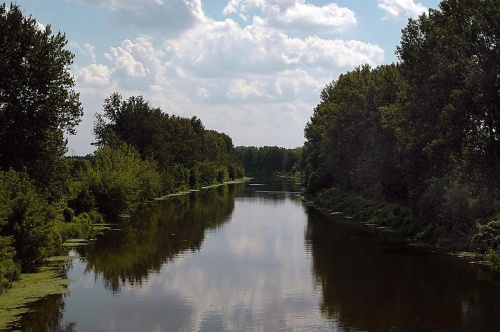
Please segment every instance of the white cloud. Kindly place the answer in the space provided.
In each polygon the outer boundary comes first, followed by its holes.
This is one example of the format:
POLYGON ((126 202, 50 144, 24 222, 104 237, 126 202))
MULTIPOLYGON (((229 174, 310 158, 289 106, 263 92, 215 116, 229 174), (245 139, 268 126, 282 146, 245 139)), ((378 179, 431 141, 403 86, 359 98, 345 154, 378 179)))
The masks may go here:
POLYGON ((386 15, 383 20, 394 19, 405 19, 409 17, 416 18, 429 9, 420 3, 416 3, 412 0, 378 0, 379 4, 378 7, 386 11, 386 15))
POLYGON ((206 89, 202 87, 198 87, 197 91, 197 95, 198 97, 207 98, 210 96, 210 92, 206 89))
POLYGON ((357 24, 355 14, 352 10, 345 7, 340 7, 335 3, 331 3, 327 5, 320 7, 307 3, 303 0, 230 0, 223 11, 224 15, 238 14, 240 15, 258 10, 263 16, 260 21, 266 25, 285 30, 292 30, 310 33, 331 33, 340 32, 357 24))
POLYGON ((111 70, 107 66, 99 64, 92 64, 86 67, 77 69, 75 76, 78 86, 85 87, 97 87, 95 88, 104 87, 108 87, 111 83, 111 70))
POLYGON ((94 64, 96 61, 95 46, 87 43, 85 43, 83 47, 76 42, 72 41, 71 43, 70 41, 70 46, 75 48, 84 55, 89 56, 94 64))
POLYGON ((46 30, 46 26, 43 24, 39 22, 36 22, 36 28, 41 31, 45 31, 46 30))
POLYGON ((352 68, 361 64, 379 65, 385 56, 383 50, 378 46, 357 41, 330 40, 317 37, 309 37, 305 39, 292 38, 277 30, 266 28, 260 25, 251 25, 241 28, 233 21, 228 19, 222 22, 215 22, 192 29, 183 34, 179 38, 166 41, 165 49, 172 61, 193 75, 206 78, 215 77, 230 77, 247 73, 266 75, 271 77, 275 74, 287 70, 299 68, 309 68, 313 70, 320 68, 329 69, 352 68))
MULTIPOLYGON (((115 63, 114 67, 113 72, 125 77, 146 77, 146 71, 142 63, 137 61, 130 52, 121 47, 113 48, 110 49, 110 53, 105 54, 106 58, 111 61, 115 63)), ((127 45, 131 41, 127 40, 123 42, 127 45)))
MULTIPOLYGON (((88 100, 98 99, 100 103, 113 91, 117 91, 127 98, 132 95, 142 95, 155 106, 168 113, 188 117, 195 115, 201 118, 205 127, 224 132, 231 137, 236 145, 279 145, 287 147, 301 146, 303 142, 302 131, 318 101, 322 88, 341 73, 366 63, 375 66, 381 64, 384 58, 384 52, 379 46, 359 41, 330 40, 314 36, 303 38, 292 38, 281 30, 270 27, 262 18, 254 18, 253 24, 242 27, 230 18, 220 21, 210 20, 200 21, 174 38, 167 38, 163 41, 142 34, 134 39, 125 39, 119 45, 110 47, 103 57, 108 61, 75 68, 74 72, 86 111, 98 111, 100 107, 87 107, 88 100)), ((81 127, 92 127, 93 113, 87 113, 81 127)), ((96 50, 88 44, 82 47, 75 43, 74 46, 91 55, 96 50)), ((290 8, 296 5, 296 1, 290 1, 290 8)), ((102 54, 94 58, 100 59, 102 54)))
POLYGON ((261 97, 265 95, 266 85, 265 83, 257 81, 253 81, 249 86, 244 79, 237 79, 232 82, 227 94, 230 99, 237 98, 242 100, 246 100, 250 97, 261 97))

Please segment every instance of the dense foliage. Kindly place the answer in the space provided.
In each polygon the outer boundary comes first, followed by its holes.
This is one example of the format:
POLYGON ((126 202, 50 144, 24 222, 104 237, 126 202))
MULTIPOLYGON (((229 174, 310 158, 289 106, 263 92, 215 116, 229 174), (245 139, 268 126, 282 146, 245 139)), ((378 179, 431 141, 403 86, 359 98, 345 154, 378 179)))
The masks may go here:
POLYGON ((106 146, 115 147, 123 142, 136 148, 143 159, 149 158, 157 163, 159 171, 162 177, 163 192, 172 192, 179 189, 209 185, 243 176, 243 168, 235 156, 232 140, 227 134, 205 129, 200 119, 194 117, 190 119, 164 113, 159 108, 154 108, 141 97, 132 97, 124 101, 119 93, 115 93, 105 100, 103 108, 103 114, 98 114, 94 128, 94 132, 98 146, 106 146))
POLYGON ((62 200, 67 191, 67 168, 64 156, 67 145, 62 133, 73 134, 82 114, 78 93, 73 92, 74 80, 69 71, 74 54, 64 49, 67 43, 65 35, 60 33, 53 34, 50 26, 41 28, 33 17, 24 17, 19 6, 11 4, 9 9, 5 3, 0 5, 0 115, 0 292, 9 286, 11 280, 18 278, 20 270, 30 271, 48 255, 52 254, 59 241, 57 235, 53 233, 53 227, 62 219, 61 212, 62 200))
POLYGON ((46 197, 38 193, 37 189, 26 173, 20 173, 12 170, 8 172, 0 172, 0 239, 5 247, 9 245, 12 239, 12 244, 17 256, 22 261, 22 267, 26 270, 32 269, 36 263, 40 262, 44 258, 50 253, 52 239, 50 235, 50 230, 53 225, 56 212, 54 206, 48 203, 46 197))
POLYGON ((63 33, 53 34, 50 26, 42 27, 31 17, 24 17, 19 7, 13 4, 8 9, 5 4, 0 4, 0 248, 0 293, 10 286, 11 281, 19 278, 21 271, 32 271, 48 256, 57 252, 63 242, 70 238, 87 238, 91 233, 93 224, 99 222, 123 222, 123 216, 134 213, 141 204, 163 194, 178 190, 210 185, 243 176, 243 168, 235 156, 231 138, 222 133, 205 129, 198 118, 188 119, 176 116, 170 116, 151 106, 141 97, 131 97, 125 102, 117 92, 104 101, 104 114, 98 116, 94 129, 98 148, 95 154, 79 158, 64 157, 67 142, 63 133, 74 134, 83 112, 78 95, 73 89, 75 82, 69 71, 74 55, 64 47, 68 44, 63 33))
POLYGON ((12 168, 17 171, 26 170, 30 177, 36 181, 38 186, 48 190, 52 197, 59 198, 63 194, 65 169, 63 158, 66 151, 66 141, 63 136, 63 131, 73 135, 83 113, 78 94, 71 90, 75 84, 69 68, 73 60, 73 54, 64 48, 67 43, 65 35, 60 33, 53 35, 50 25, 40 29, 35 19, 23 16, 20 7, 12 4, 9 10, 4 3, 0 5, 0 84, 0 169, 5 170, 12 168))
POLYGON ((249 147, 241 146, 235 147, 235 153, 237 157, 242 163, 246 173, 255 175, 258 174, 280 174, 297 175, 301 172, 302 148, 288 149, 280 147, 272 146, 259 147, 259 148, 253 146, 249 147))
POLYGON ((397 51, 401 62, 397 65, 381 66, 374 69, 364 66, 341 76, 322 91, 321 100, 305 130, 306 140, 304 155, 308 192, 317 194, 334 187, 347 191, 360 193, 365 197, 378 202, 384 201, 410 206, 416 218, 413 232, 423 239, 455 239, 484 250, 490 242, 495 249, 499 232, 495 226, 479 226, 498 218, 498 190, 500 183, 500 111, 500 29, 499 1, 490 0, 445 0, 440 3, 441 10, 431 10, 416 20, 410 20, 402 35, 401 44, 397 51), (477 232, 476 241, 469 241, 477 232))
POLYGON ((77 172, 73 191, 76 197, 68 203, 74 210, 82 213, 97 209, 105 218, 109 222, 116 222, 121 215, 134 212, 137 207, 141 203, 159 196, 161 189, 161 179, 157 169, 156 163, 150 160, 142 160, 138 152, 132 147, 124 143, 115 148, 105 146, 97 151, 90 166, 80 168, 77 172))

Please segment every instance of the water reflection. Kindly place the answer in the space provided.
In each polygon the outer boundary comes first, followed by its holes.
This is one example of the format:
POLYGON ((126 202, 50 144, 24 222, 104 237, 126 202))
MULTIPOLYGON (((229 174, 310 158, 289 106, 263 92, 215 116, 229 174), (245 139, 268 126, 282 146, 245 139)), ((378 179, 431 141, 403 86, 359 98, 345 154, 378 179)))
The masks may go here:
MULTIPOLYGON (((42 331, 51 332, 72 332, 76 331, 76 322, 68 322, 64 323, 62 322, 63 316, 62 312, 64 311, 65 307, 64 299, 65 295, 49 295, 44 300, 35 302, 29 306, 30 312, 24 315, 21 322, 21 326, 23 327, 23 331, 36 332, 42 331)), ((17 326, 12 329, 17 332, 17 326)))
POLYGON ((222 186, 187 195, 174 197, 164 202, 145 207, 134 217, 124 227, 120 232, 109 232, 99 237, 96 242, 89 246, 82 248, 79 252, 85 259, 87 272, 91 271, 97 275, 102 274, 106 287, 114 293, 119 292, 122 285, 127 283, 131 285, 141 285, 151 272, 158 273, 163 266, 183 253, 189 251, 194 252, 200 249, 204 239, 206 231, 213 230, 228 221, 234 209, 234 198, 243 190, 243 183, 232 186, 222 186))
POLYGON ((161 204, 147 208, 120 231, 104 234, 88 247, 79 249, 81 259, 73 261, 67 275, 72 280, 69 295, 49 298, 43 302, 35 315, 25 316, 24 331, 244 331, 487 331, 500 330, 500 281, 486 269, 475 268, 457 259, 425 250, 408 247, 405 243, 371 231, 360 225, 334 220, 320 212, 304 207, 298 195, 301 187, 291 181, 274 183, 256 180, 246 185, 227 186, 175 198, 161 204))
POLYGON ((323 296, 321 309, 325 316, 350 329, 368 331, 500 331, 500 288, 497 275, 484 268, 479 267, 475 268, 460 260, 443 254, 432 253, 427 250, 409 247, 404 243, 368 230, 360 225, 355 225, 338 220, 326 219, 323 213, 310 209, 308 215, 306 241, 313 258, 313 268, 317 283, 321 288, 323 296))

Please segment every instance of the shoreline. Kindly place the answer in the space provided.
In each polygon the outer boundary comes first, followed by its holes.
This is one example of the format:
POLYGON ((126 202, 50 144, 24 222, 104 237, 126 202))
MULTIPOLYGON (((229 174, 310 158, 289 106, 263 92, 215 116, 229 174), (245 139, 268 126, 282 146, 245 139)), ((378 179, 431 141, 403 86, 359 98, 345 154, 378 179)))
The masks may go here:
POLYGON ((12 287, 8 289, 6 293, 0 294, 0 330, 12 330, 16 331, 16 324, 21 319, 20 315, 29 312, 29 304, 36 302, 50 295, 60 295, 69 293, 68 286, 71 281, 64 274, 63 266, 66 262, 75 258, 70 256, 54 256, 47 259, 44 265, 38 268, 36 272, 32 273, 21 274, 21 278, 12 283, 12 287))
POLYGON ((321 210, 331 215, 340 217, 347 221, 361 224, 380 232, 390 232, 406 240, 409 246, 417 246, 433 248, 437 251, 463 259, 470 263, 484 266, 500 273, 500 266, 494 263, 495 256, 490 258, 488 254, 474 251, 470 249, 470 237, 459 237, 454 234, 440 237, 430 237, 426 232, 426 228, 421 228, 411 211, 410 207, 384 202, 376 202, 362 197, 353 193, 344 192, 334 188, 312 195, 304 195, 303 200, 305 204, 321 210))
MULTIPOLYGON (((29 312, 28 305, 44 298, 49 295, 59 295, 69 293, 68 286, 72 281, 61 276, 64 263, 77 257, 71 256, 52 256, 47 258, 42 266, 38 267, 36 272, 30 273, 22 273, 20 279, 12 282, 11 288, 7 289, 5 293, 0 293, 0 331, 14 329, 15 332, 15 325, 20 319, 20 315, 29 312)), ((156 202, 163 201, 171 197, 184 195, 229 184, 245 183, 253 179, 247 176, 242 178, 186 191, 182 191, 156 198, 151 202, 156 202)), ((66 248, 71 249, 71 247, 85 245, 93 239, 69 239, 61 245, 66 248)), ((113 224, 92 224, 92 230, 112 230, 113 224)))

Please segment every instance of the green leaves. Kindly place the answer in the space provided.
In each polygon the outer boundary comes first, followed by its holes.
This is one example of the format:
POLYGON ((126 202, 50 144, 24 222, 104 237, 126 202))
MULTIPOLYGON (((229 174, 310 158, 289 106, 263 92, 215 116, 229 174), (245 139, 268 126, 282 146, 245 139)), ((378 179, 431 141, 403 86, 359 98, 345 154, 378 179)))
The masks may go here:
POLYGON ((312 117, 305 130, 307 141, 305 147, 304 159, 308 165, 306 173, 309 191, 313 192, 336 185, 351 190, 369 191, 373 195, 394 195, 400 193, 395 188, 398 175, 394 153, 395 140, 394 131, 390 125, 397 122, 398 114, 392 107, 398 99, 401 87, 398 66, 382 66, 372 70, 369 66, 364 66, 340 76, 338 80, 325 87, 322 93, 322 101, 316 108, 312 117))
POLYGON ((159 196, 161 189, 161 179, 157 169, 156 163, 150 160, 142 160, 138 152, 132 147, 126 144, 122 143, 119 147, 113 148, 106 146, 97 151, 94 157, 91 168, 80 175, 83 179, 83 186, 82 190, 89 190, 95 198, 98 209, 105 216, 107 221, 117 221, 121 215, 134 212, 138 205, 159 196))
MULTIPOLYGON (((373 70, 366 66, 342 75, 323 90, 321 100, 305 130, 307 140, 304 151, 309 191, 313 193, 335 186, 387 201, 407 201, 418 215, 421 235, 438 234, 437 237, 456 237, 462 239, 473 233, 475 222, 485 223, 498 217, 498 190, 500 183, 500 18, 499 0, 443 0, 440 5, 442 11, 432 10, 415 20, 411 19, 402 32, 401 44, 397 51, 400 61, 398 65, 379 67, 373 70)), ((492 227, 478 227, 482 251, 489 247, 498 251, 496 228, 492 227)))
POLYGON ((13 238, 13 246, 17 253, 16 257, 22 261, 23 270, 31 270, 38 263, 50 254, 53 247, 52 239, 50 237, 50 229, 56 217, 56 209, 48 203, 47 198, 38 193, 32 181, 30 181, 26 173, 20 173, 12 170, 8 172, 0 172, 0 236, 9 236, 13 238))
POLYGON ((61 160, 66 148, 66 142, 63 136, 63 131, 73 135, 83 113, 77 92, 73 92, 74 81, 69 71, 74 55, 64 48, 67 43, 65 36, 60 33, 53 35, 50 26, 41 31, 32 17, 24 17, 19 7, 11 4, 9 11, 4 3, 0 7, 0 29, 2 33, 0 37, 0 81, 0 169, 7 170, 11 168, 21 172, 25 167, 30 177, 36 181, 37 185, 48 189, 53 196, 58 197, 62 194, 61 160))
MULTIPOLYGON (((219 167, 227 168, 237 166, 239 162, 234 155, 232 139, 224 133, 205 129, 200 119, 194 117, 190 119, 163 113, 160 109, 151 107, 149 103, 140 96, 123 100, 121 95, 115 93, 105 100, 103 108, 103 114, 98 114, 93 130, 98 146, 108 146, 116 148, 124 143, 134 147, 139 153, 143 160, 150 158, 156 162, 163 179, 163 192, 170 192, 182 187, 201 184, 206 185, 210 180, 197 181, 196 168, 201 164, 214 163, 219 167)), ((219 178, 226 178, 222 174, 219 178)))

